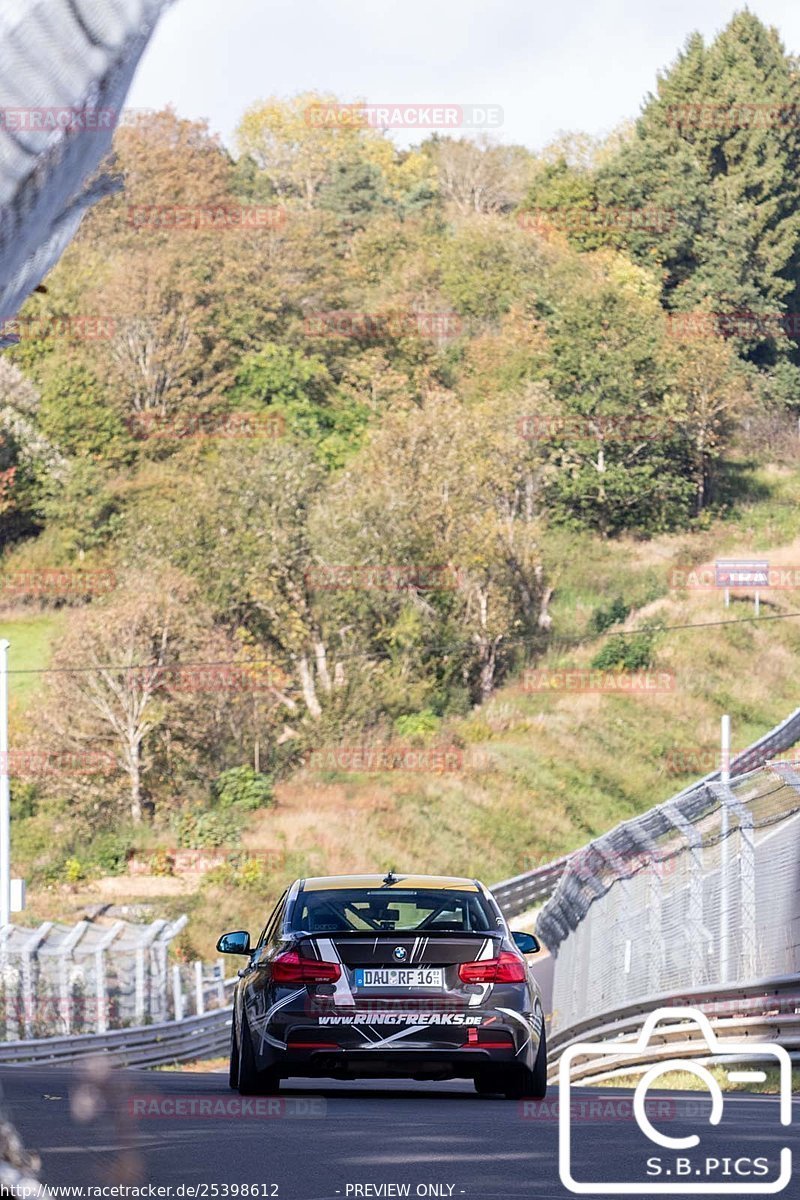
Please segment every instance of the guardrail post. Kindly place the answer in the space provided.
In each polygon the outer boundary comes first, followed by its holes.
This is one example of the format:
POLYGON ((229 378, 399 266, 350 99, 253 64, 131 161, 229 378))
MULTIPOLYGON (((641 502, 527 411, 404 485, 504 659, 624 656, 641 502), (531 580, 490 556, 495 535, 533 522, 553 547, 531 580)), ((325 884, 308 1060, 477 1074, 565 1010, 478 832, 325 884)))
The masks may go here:
POLYGON ((225 959, 221 957, 217 959, 217 995, 220 1009, 225 1006, 225 991, 224 987, 225 975, 225 959))
MULTIPOLYGON (((704 922, 703 889, 703 859, 702 836, 698 830, 674 802, 670 802, 661 806, 663 812, 669 821, 686 839, 689 851, 689 899, 686 935, 689 943, 689 956, 692 985, 699 986, 703 983, 705 974, 704 937, 706 933, 704 922)), ((668 983, 665 979, 665 990, 668 983)))

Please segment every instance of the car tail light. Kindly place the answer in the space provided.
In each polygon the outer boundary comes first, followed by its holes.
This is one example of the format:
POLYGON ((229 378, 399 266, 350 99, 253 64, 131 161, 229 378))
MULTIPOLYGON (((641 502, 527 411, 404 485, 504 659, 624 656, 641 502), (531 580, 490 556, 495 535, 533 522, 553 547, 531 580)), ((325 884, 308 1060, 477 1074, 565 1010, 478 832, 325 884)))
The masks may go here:
POLYGON ((524 961, 518 955, 504 950, 497 958, 463 963, 459 964, 459 975, 461 980, 466 983, 487 983, 524 982, 526 978, 526 970, 524 961))
POLYGON ((282 984, 331 983, 340 979, 341 969, 338 963, 301 958, 297 951, 287 951, 272 959, 271 970, 273 981, 282 984))

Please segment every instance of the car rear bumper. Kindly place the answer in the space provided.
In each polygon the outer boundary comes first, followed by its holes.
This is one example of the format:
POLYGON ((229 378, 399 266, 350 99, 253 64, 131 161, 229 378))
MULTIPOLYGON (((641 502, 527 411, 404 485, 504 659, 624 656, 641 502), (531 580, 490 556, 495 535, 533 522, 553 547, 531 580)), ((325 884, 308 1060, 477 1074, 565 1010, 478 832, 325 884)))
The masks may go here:
POLYGON ((271 1060, 271 1067, 284 1075, 332 1077, 336 1078, 391 1077, 421 1079, 472 1078, 489 1068, 514 1065, 518 1060, 512 1047, 501 1051, 439 1049, 389 1050, 335 1049, 326 1048, 302 1051, 293 1049, 286 1052, 277 1052, 271 1060))
POLYGON ((538 1048, 537 1022, 521 1018, 501 1023, 497 1014, 472 1014, 473 1023, 424 1027, 412 1024, 323 1024, 286 1020, 267 1026, 266 1037, 253 1037, 257 1068, 275 1070, 284 1075, 349 1077, 364 1076, 390 1076, 416 1078, 472 1078, 488 1069, 521 1065, 533 1068, 538 1048))

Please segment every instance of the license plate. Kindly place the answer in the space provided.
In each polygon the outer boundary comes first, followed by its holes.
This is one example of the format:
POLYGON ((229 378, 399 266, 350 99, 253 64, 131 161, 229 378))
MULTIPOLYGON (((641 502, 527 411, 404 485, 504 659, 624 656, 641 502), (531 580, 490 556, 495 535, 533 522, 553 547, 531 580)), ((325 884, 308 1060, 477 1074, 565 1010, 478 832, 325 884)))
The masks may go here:
POLYGON ((355 970, 355 984, 357 988, 380 987, 388 988, 399 987, 443 987, 443 972, 441 968, 420 967, 422 968, 364 968, 355 970))

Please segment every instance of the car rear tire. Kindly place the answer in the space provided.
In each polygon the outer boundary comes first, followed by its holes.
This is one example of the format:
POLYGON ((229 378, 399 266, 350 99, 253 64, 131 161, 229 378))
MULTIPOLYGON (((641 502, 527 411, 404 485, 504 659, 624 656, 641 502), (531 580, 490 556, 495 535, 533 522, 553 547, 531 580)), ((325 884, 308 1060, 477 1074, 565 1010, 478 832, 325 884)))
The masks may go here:
POLYGON ((274 1069, 258 1070, 250 1032, 246 1017, 243 1011, 241 1023, 241 1032, 238 1050, 238 1090, 241 1095, 255 1095, 275 1093, 279 1090, 280 1076, 274 1069))
POLYGON ((237 1089, 239 1081, 239 1050, 236 1037, 235 1024, 235 1014, 231 1026, 231 1039, 230 1054, 229 1077, 229 1086, 233 1089, 237 1089))
POLYGON ((547 1090, 547 1060, 546 1037, 543 1029, 540 1038, 537 1054, 533 1070, 526 1067, 518 1067, 514 1073, 506 1078, 504 1089, 505 1094, 508 1099, 516 1099, 529 1098, 540 1100, 545 1098, 547 1090))

